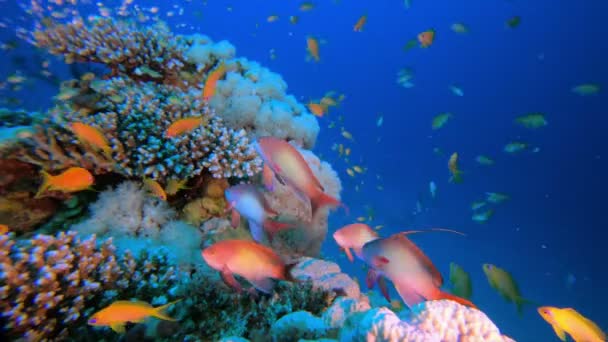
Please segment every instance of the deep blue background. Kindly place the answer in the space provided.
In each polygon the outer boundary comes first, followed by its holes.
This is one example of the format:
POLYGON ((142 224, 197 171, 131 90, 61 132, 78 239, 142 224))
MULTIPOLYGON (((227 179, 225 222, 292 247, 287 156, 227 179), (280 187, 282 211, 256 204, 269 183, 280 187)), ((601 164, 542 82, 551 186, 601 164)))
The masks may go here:
MULTIPOLYGON (((446 234, 427 234, 413 237, 447 277, 449 262, 456 261, 473 275, 475 303, 508 335, 519 341, 558 341, 549 326, 537 314, 534 307, 527 308, 523 317, 517 317, 514 305, 504 302, 488 285, 480 265, 488 262, 511 271, 520 286, 523 296, 544 305, 573 307, 605 329, 608 325, 606 289, 608 285, 605 247, 607 223, 605 208, 607 161, 605 136, 608 126, 606 89, 608 85, 608 51, 605 24, 608 2, 601 0, 557 1, 443 0, 414 1, 411 10, 405 10, 402 1, 316 1, 314 10, 300 13, 297 1, 210 1, 174 2, 185 9, 183 16, 166 17, 167 10, 179 11, 163 1, 135 3, 160 6, 161 18, 167 20, 180 33, 202 32, 215 40, 227 39, 237 47, 237 54, 259 62, 282 75, 289 85, 289 91, 305 103, 332 89, 347 95, 342 105, 320 120, 322 129, 315 149, 339 171, 344 187, 342 196, 353 212, 347 217, 341 212, 333 213, 329 233, 365 214, 365 204, 374 207, 376 219, 370 224, 384 224, 383 235, 409 228, 444 227, 467 232, 467 238, 446 234), (471 222, 470 202, 483 198, 485 191, 506 192, 512 199, 496 208, 495 215, 485 226, 471 222), (330 147, 341 142, 352 148, 351 165, 358 164, 368 168, 366 175, 352 178, 344 172, 347 166, 330 147), (430 48, 402 52, 403 44, 428 28, 436 29, 436 40, 430 48), (531 112, 545 113, 549 126, 533 131, 512 124, 515 117, 531 112), (465 179, 464 184, 448 184, 447 157, 458 151, 465 179), (328 41, 320 47, 321 63, 305 62, 307 34, 328 41), (504 154, 503 145, 517 139, 540 148, 540 153, 504 154), (573 85, 593 82, 603 86, 598 96, 582 97, 570 92, 573 85), (396 84, 396 73, 405 66, 414 69, 413 89, 403 89, 396 84), (446 110, 455 116, 442 130, 432 131, 431 118, 446 110), (342 114, 345 120, 343 126, 355 136, 355 143, 345 141, 338 128, 326 128, 342 114), (497 163, 490 167, 479 167, 473 158, 480 153, 491 156, 497 163), (462 36, 449 30, 451 23, 464 22, 471 31, 462 36), (352 26, 364 12, 369 16, 363 32, 353 32, 352 26), (506 29, 505 21, 516 14, 523 18, 517 29, 506 29), (429 202, 428 184, 432 179, 438 186, 437 201, 429 202), (457 98, 447 88, 454 82, 463 88, 465 95, 457 98), (414 217, 410 215, 418 199, 422 199, 423 213, 414 217), (577 278, 571 289, 566 287, 566 274, 571 273, 577 278), (301 21, 294 26, 288 22, 288 15, 298 15, 301 21), (281 16, 277 22, 267 23, 266 18, 273 13, 281 16), (378 129, 375 123, 380 112, 384 117, 384 125, 378 129), (434 146, 443 149, 444 156, 433 153, 434 146), (271 61, 269 50, 274 48, 277 58, 271 61), (353 187, 364 180, 359 193, 353 187), (385 191, 375 189, 381 183, 385 191)), ((16 95, 28 100, 21 107, 43 110, 57 90, 37 82, 16 95)), ((328 235, 323 254, 338 261, 345 270, 364 279, 360 264, 348 264, 328 235)), ((16 53, 31 57, 32 49, 23 44, 18 50, 2 53, 1 80, 18 68, 9 61, 16 53)), ((23 22, 13 1, 1 2, 5 23, 23 22)), ((3 41, 14 35, 14 23, 0 32, 3 41)), ((55 58, 53 69, 65 73, 65 67, 55 58)), ((3 90, 3 96, 15 95, 3 90)))

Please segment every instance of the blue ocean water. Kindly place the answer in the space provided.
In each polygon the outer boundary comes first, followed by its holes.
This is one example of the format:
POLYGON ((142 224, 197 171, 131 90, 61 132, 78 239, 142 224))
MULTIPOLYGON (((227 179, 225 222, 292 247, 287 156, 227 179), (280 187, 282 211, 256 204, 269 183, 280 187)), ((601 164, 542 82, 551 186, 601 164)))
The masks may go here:
MULTIPOLYGON (((330 217, 330 232, 367 214, 366 206, 373 208, 374 218, 369 225, 384 225, 380 233, 385 235, 412 228, 442 227, 463 231, 467 237, 440 233, 412 236, 447 278, 450 262, 457 262, 473 275, 473 300, 497 325, 502 332, 518 341, 557 341, 551 327, 538 316, 534 304, 526 308, 522 317, 489 286, 480 265, 490 262, 511 272, 517 281, 524 297, 544 306, 573 307, 605 329, 608 325, 608 300, 602 290, 608 288, 604 231, 608 225, 604 209, 608 168, 605 137, 608 126, 607 108, 608 54, 603 20, 608 12, 607 1, 587 0, 566 2, 506 0, 471 1, 415 0, 407 10, 402 1, 313 1, 315 8, 307 12, 298 11, 299 1, 156 1, 161 19, 167 21, 176 33, 203 33, 217 40, 227 39, 237 47, 237 54, 257 61, 280 74, 303 104, 332 90, 347 95, 342 105, 319 120, 322 129, 314 149, 339 171, 343 186, 342 200, 352 209, 349 217, 339 210, 330 217), (472 221, 470 203, 483 198, 486 191, 505 192, 511 199, 495 208, 495 215, 483 226, 472 221), (533 112, 544 113, 549 125, 532 131, 513 124, 516 117, 533 112), (406 42, 428 28, 436 31, 435 41, 428 49, 402 50, 406 42), (448 157, 458 151, 465 180, 462 184, 449 183, 448 157), (326 42, 320 45, 320 63, 307 62, 305 37, 311 34, 326 42), (504 145, 511 141, 524 141, 541 150, 513 155, 503 152, 504 145), (571 88, 582 83, 598 83, 602 88, 598 95, 582 97, 572 92, 571 88), (413 88, 407 90, 396 83, 397 71, 406 67, 414 70, 413 88), (440 130, 431 130, 431 119, 441 112, 452 112, 454 118, 440 130), (353 150, 347 164, 331 146, 342 143, 353 150), (480 153, 494 158, 495 165, 483 168, 474 161, 480 153), (367 169, 365 174, 349 177, 345 168, 356 164, 367 169), (353 32, 353 25, 362 14, 369 16, 362 32, 353 32), (468 34, 456 34, 449 26, 459 21, 469 28, 468 34), (510 30, 504 21, 516 15, 521 17, 521 26, 510 30), (454 96, 447 87, 455 83, 465 91, 463 97, 454 96), (437 184, 437 198, 432 201, 428 189, 430 180, 437 184), (346 140, 340 133, 341 127, 353 134, 354 141, 346 140), (294 25, 289 23, 289 15, 298 15, 300 20, 294 25), (276 14, 280 20, 268 24, 266 17, 276 14), (384 123, 380 128, 375 124, 380 114, 384 123), (413 215, 418 200, 422 211, 413 215), (568 274, 577 280, 568 286, 568 274), (442 156, 432 151, 436 147, 443 151, 442 156), (177 13, 169 18, 166 11, 177 13)), ((2 96, 14 96, 24 101, 16 107, 36 110, 47 108, 58 88, 47 82, 36 82, 36 86, 2 96)), ((18 49, 2 52, 0 79, 30 66, 41 56, 19 40, 18 49)), ((0 31, 3 43, 13 39, 19 17, 24 15, 13 0, 0 2, 7 27, 0 31)), ((344 270, 364 281, 365 274, 360 265, 347 262, 329 235, 323 249, 324 256, 338 261, 344 270)), ((67 67, 56 65, 57 76, 67 75, 67 67)))

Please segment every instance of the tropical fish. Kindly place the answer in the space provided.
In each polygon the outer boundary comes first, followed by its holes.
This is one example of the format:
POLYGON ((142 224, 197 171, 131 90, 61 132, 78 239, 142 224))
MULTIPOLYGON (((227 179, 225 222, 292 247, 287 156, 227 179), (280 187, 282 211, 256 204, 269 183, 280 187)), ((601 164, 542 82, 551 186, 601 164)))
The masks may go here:
POLYGON ((452 300, 464 305, 475 307, 473 303, 463 298, 444 292, 440 288, 443 284, 443 278, 430 259, 411 241, 405 236, 412 232, 396 233, 388 238, 380 238, 372 240, 364 245, 362 249, 363 259, 370 268, 368 275, 368 285, 373 285, 382 275, 392 281, 397 291, 404 302, 410 308, 424 301, 446 299, 452 300))
POLYGON ((262 193, 253 185, 249 184, 239 184, 231 187, 225 190, 225 196, 230 209, 232 209, 231 222, 233 227, 236 228, 240 225, 240 216, 245 217, 248 221, 251 234, 255 241, 262 242, 266 234, 269 241, 272 242, 274 235, 279 231, 288 227, 288 224, 272 221, 271 218, 276 218, 279 214, 271 208, 268 204, 262 193))
POLYGON ((415 39, 411 39, 406 42, 406 43, 403 47, 404 52, 408 52, 410 50, 414 48, 418 45, 418 41, 415 39))
POLYGON ((486 210, 486 211, 478 213, 474 213, 472 216, 472 220, 477 223, 483 224, 487 222, 493 215, 495 210, 491 209, 486 210))
POLYGON ((300 4, 299 9, 302 11, 309 11, 313 9, 314 8, 314 4, 311 2, 307 1, 300 4))
POLYGON ((210 72, 204 85, 203 92, 203 100, 208 102, 212 98, 215 93, 217 82, 224 76, 227 71, 226 65, 222 62, 216 69, 210 72))
POLYGON ((547 122, 543 114, 539 113, 532 113, 527 115, 516 118, 515 121, 518 124, 530 129, 536 129, 547 125, 547 122))
POLYGON ((361 166, 356 165, 351 168, 355 171, 355 172, 360 173, 360 174, 364 172, 363 168, 359 167, 361 166))
POLYGON ((455 295, 470 300, 472 295, 472 283, 469 275, 462 267, 452 261, 450 264, 450 270, 449 279, 451 286, 451 292, 455 295))
POLYGON ((144 188, 148 191, 153 195, 165 201, 167 200, 167 195, 161 185, 156 181, 152 179, 146 178, 144 179, 143 180, 144 188))
POLYGON ((358 32, 364 31, 363 30, 363 28, 366 23, 367 19, 367 15, 362 15, 357 21, 353 28, 353 31, 358 32))
POLYGON ((353 137, 351 133, 350 132, 343 129, 342 130, 341 134, 345 139, 352 140, 353 140, 353 137))
POLYGON ((114 331, 118 333, 125 333, 125 323, 142 323, 147 317, 153 317, 164 320, 173 321, 177 321, 162 312, 170 306, 180 301, 180 299, 158 307, 153 307, 146 302, 140 301, 116 301, 105 308, 97 312, 88 320, 88 324, 94 326, 108 326, 114 331))
POLYGON ((528 144, 521 142, 514 141, 516 142, 511 142, 506 145, 505 144, 504 151, 507 153, 516 153, 520 152, 524 150, 528 147, 528 144))
POLYGON ((285 184, 287 184, 300 194, 308 198, 311 202, 311 208, 313 217, 320 208, 327 206, 343 206, 348 213, 348 208, 340 201, 324 193, 324 189, 298 150, 290 144, 283 140, 272 137, 263 137, 253 144, 264 162, 264 182, 267 188, 272 189, 272 184, 273 176, 279 179, 285 184))
POLYGON ((101 150, 104 154, 107 159, 111 159, 111 148, 105 136, 96 128, 86 124, 79 122, 75 122, 70 124, 71 129, 81 143, 85 144, 95 149, 101 150))
POLYGON ((523 305, 531 302, 521 296, 518 286, 510 273, 491 264, 483 264, 483 270, 491 287, 497 291, 505 300, 512 302, 516 304, 518 313, 523 313, 523 305))
POLYGON ((397 76, 397 84, 405 88, 411 88, 415 85, 411 82, 414 76, 413 75, 413 70, 410 68, 404 68, 400 70, 399 69, 397 76))
POLYGON ((487 156, 483 155, 478 155, 476 158, 476 162, 481 165, 488 166, 492 165, 494 164, 494 160, 493 160, 487 156))
POLYGON ((451 174, 450 180, 448 181, 456 183, 461 183, 462 181, 462 176, 463 172, 462 171, 458 169, 458 153, 454 152, 450 157, 448 161, 448 168, 451 174))
POLYGON ((431 195, 431 198, 436 198, 436 195, 437 187, 434 181, 430 181, 429 186, 429 191, 431 195))
POLYGON ((449 87, 448 87, 453 94, 460 97, 464 96, 464 92, 463 91, 459 86, 452 84, 453 85, 449 85, 449 87))
POLYGON ((507 194, 494 192, 486 192, 486 200, 491 203, 498 204, 503 202, 509 199, 509 197, 507 194))
POLYGON ((453 115, 452 113, 446 112, 447 113, 442 113, 434 117, 432 121, 432 129, 435 130, 442 128, 452 117, 453 115))
POLYGON ((318 62, 320 61, 319 48, 319 43, 317 39, 311 36, 307 36, 307 50, 309 57, 311 57, 316 61, 314 62, 318 62))
POLYGON ((165 190, 166 194, 170 196, 174 195, 178 192, 183 189, 189 189, 185 186, 188 181, 187 177, 186 179, 181 180, 175 179, 170 179, 167 183, 165 190))
POLYGON ((418 34, 417 38, 422 48, 427 48, 432 45, 433 42, 435 37, 435 30, 431 29, 418 34))
POLYGON ((471 208, 473 210, 477 210, 485 206, 487 203, 483 201, 476 201, 472 203, 471 208))
POLYGON ((299 17, 294 15, 293 15, 289 17, 289 21, 290 23, 295 25, 296 24, 299 22, 299 17))
POLYGON ((506 20, 506 26, 509 28, 513 29, 519 26, 521 22, 521 17, 519 16, 514 16, 506 20))
POLYGON ((555 333, 562 341, 566 341, 566 332, 576 342, 606 342, 606 335, 595 323, 583 316, 574 309, 570 308, 560 308, 545 306, 537 308, 541 317, 551 325, 555 333))
POLYGON ((450 26, 450 27, 452 31, 456 33, 463 34, 468 33, 469 31, 466 25, 462 23, 455 23, 450 26))
POLYGON ((202 117, 188 117, 186 118, 179 119, 175 121, 167 128, 165 133, 165 137, 169 138, 173 138, 183 134, 188 133, 192 131, 198 127, 203 124, 204 120, 202 117))
POLYGON ((278 15, 271 15, 267 17, 267 22, 271 23, 276 21, 280 18, 279 17, 278 15))
POLYGON ((598 94, 600 90, 600 86, 597 84, 582 84, 572 88, 572 92, 579 95, 584 96, 594 95, 598 94))
POLYGON ((2 224, 0 224, 0 234, 6 234, 10 231, 8 225, 2 224))
POLYGON ((379 115, 379 116, 376 121, 376 125, 377 127, 381 127, 383 124, 383 115, 379 115))
POLYGON ((354 258, 351 252, 351 248, 359 259, 363 260, 361 250, 364 244, 374 239, 378 238, 378 233, 370 228, 372 227, 362 223, 355 223, 343 227, 334 232, 333 237, 336 242, 345 253, 349 260, 349 261, 353 262, 354 258))
POLYGON ((349 176, 354 177, 355 177, 355 173, 354 172, 351 168, 347 168, 346 171, 349 176))
POLYGON ((42 169, 41 174, 43 177, 43 182, 35 196, 35 198, 39 198, 45 191, 60 191, 66 193, 76 192, 88 189, 94 184, 94 176, 86 169, 79 167, 70 167, 70 168, 55 176, 49 174, 42 169))
POLYGON ((290 269, 296 264, 290 265, 286 265, 276 253, 270 248, 253 241, 243 240, 222 240, 206 248, 202 252, 202 256, 205 262, 212 268, 220 272, 221 277, 226 284, 241 293, 242 288, 238 281, 235 279, 234 274, 241 276, 245 279, 257 289, 265 293, 271 293, 274 286, 272 279, 276 279, 290 281, 294 280, 290 273, 290 269))
POLYGON ((310 102, 307 106, 309 108, 310 112, 316 116, 321 117, 325 114, 327 108, 323 105, 322 104, 314 103, 310 102))

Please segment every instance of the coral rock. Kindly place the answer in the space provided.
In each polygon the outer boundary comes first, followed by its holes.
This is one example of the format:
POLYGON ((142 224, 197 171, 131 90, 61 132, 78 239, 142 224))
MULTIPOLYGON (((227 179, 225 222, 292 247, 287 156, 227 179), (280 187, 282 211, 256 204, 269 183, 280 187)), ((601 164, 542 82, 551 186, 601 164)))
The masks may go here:
POLYGON ((328 291, 333 291, 337 294, 357 299, 360 297, 360 289, 358 284, 351 278, 347 275, 341 272, 340 267, 335 263, 323 260, 305 257, 292 269, 292 276, 298 279, 303 280, 309 279, 313 282, 313 287, 324 289, 328 291))
POLYGON ((294 341, 300 339, 315 339, 323 337, 326 333, 328 329, 327 325, 319 318, 306 311, 298 311, 296 312, 290 313, 282 317, 272 325, 270 334, 273 342, 294 341))

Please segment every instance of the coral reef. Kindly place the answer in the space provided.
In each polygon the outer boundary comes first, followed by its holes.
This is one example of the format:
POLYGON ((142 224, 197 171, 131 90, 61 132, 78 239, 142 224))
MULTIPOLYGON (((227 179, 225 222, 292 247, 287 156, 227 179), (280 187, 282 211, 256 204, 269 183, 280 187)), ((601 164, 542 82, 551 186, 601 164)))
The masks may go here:
POLYGON ((100 194, 98 200, 90 206, 91 217, 71 227, 82 236, 96 234, 100 239, 112 237, 119 251, 130 250, 137 256, 143 250, 153 251, 164 250, 168 255, 170 260, 176 264, 188 266, 201 261, 200 255, 200 244, 202 240, 202 236, 198 229, 180 221, 175 221, 176 213, 167 203, 147 194, 137 182, 123 182, 114 189, 106 190, 100 194))
POLYGON ((64 56, 66 63, 81 62, 92 62, 105 64, 111 68, 114 75, 124 72, 134 78, 151 79, 161 79, 167 81, 172 81, 178 78, 178 73, 183 66, 184 51, 181 37, 172 34, 169 29, 164 23, 159 21, 149 27, 140 27, 129 21, 118 21, 111 18, 96 17, 86 23, 81 18, 77 18, 64 25, 60 24, 48 25, 33 32, 33 36, 36 46, 47 50, 52 54, 64 56))
POLYGON ((260 171, 260 161, 251 146, 244 130, 235 130, 227 127, 201 100, 200 92, 195 88, 185 91, 176 87, 149 82, 139 83, 127 77, 115 77, 107 80, 89 79, 79 81, 77 86, 81 93, 66 100, 59 100, 56 106, 49 111, 50 119, 43 125, 38 125, 33 136, 20 141, 19 148, 15 147, 11 155, 19 159, 42 167, 48 170, 56 170, 78 165, 100 174, 111 171, 127 176, 149 177, 166 184, 169 179, 181 179, 196 176, 207 170, 216 178, 250 177, 260 171), (69 125, 74 122, 80 122, 100 130, 109 142, 112 153, 112 161, 78 143, 69 125), (203 124, 192 131, 176 137, 165 137, 165 131, 175 121, 188 117, 203 117, 203 124))
POLYGON ((323 320, 306 311, 297 311, 288 314, 282 317, 273 324, 271 328, 270 334, 273 342, 288 342, 303 339, 316 339, 325 336, 328 328, 323 320))
POLYGON ((359 285, 354 280, 344 273, 342 273, 340 268, 336 263, 324 260, 305 257, 292 269, 292 276, 297 279, 304 280, 308 279, 313 282, 313 287, 317 288, 321 288, 328 291, 332 291, 339 295, 357 299, 361 296, 359 285))
POLYGON ((203 192, 203 196, 188 202, 182 210, 181 216, 184 221, 195 226, 198 226, 213 217, 221 217, 225 215, 226 201, 224 197, 224 190, 230 186, 226 179, 208 179, 204 186, 203 192))
POLYGON ((30 180, 37 177, 34 167, 32 165, 12 159, 0 159, 0 168, 2 171, 0 174, 0 222, 9 226, 13 232, 20 233, 28 232, 32 230, 52 216, 58 206, 54 201, 48 198, 34 198, 35 186, 30 180))
POLYGON ((509 338, 502 335, 498 329, 484 313, 476 309, 469 308, 452 301, 442 300, 426 302, 414 307, 412 311, 403 315, 403 319, 399 317, 392 311, 386 308, 375 308, 363 313, 358 313, 349 317, 340 333, 340 341, 367 341, 371 338, 377 341, 418 341, 422 342, 443 341, 500 341, 511 342, 509 338))

